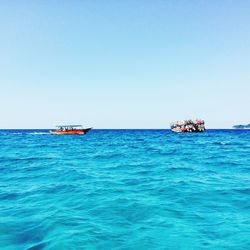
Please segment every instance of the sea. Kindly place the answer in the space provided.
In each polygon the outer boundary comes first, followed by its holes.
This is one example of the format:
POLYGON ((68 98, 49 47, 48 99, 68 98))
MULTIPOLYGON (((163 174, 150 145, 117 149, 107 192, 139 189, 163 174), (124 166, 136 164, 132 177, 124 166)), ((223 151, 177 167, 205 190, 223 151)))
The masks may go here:
POLYGON ((0 130, 0 250, 28 250, 113 249, 121 250, 130 249, 159 249, 163 250, 202 249, 226 249, 245 250, 250 249, 250 130, 207 130, 203 133, 173 133, 169 130, 92 130, 86 135, 50 135, 48 130, 0 130))

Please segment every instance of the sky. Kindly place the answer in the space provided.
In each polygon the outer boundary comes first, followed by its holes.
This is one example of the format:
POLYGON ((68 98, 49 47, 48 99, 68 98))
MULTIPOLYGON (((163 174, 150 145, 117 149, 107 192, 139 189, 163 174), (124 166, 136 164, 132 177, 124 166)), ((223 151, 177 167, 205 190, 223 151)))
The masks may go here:
POLYGON ((172 0, 165 1, 153 0, 75 0, 71 1, 57 0, 26 1, 18 0, 0 0, 0 128, 51 128, 58 124, 80 124, 97 128, 169 128, 170 121, 200 118, 205 119, 207 128, 230 128, 235 124, 248 124, 250 120, 250 1, 213 0, 209 1, 197 0, 172 0))

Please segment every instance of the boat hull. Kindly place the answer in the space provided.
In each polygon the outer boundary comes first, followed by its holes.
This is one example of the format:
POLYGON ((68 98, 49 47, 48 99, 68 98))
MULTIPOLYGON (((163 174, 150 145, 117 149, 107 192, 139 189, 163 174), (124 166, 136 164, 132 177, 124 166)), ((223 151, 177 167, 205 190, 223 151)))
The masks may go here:
POLYGON ((70 130, 66 131, 58 130, 52 130, 51 129, 50 134, 67 135, 73 135, 77 134, 79 135, 86 134, 89 130, 90 132, 91 128, 85 128, 87 129, 82 129, 70 130))

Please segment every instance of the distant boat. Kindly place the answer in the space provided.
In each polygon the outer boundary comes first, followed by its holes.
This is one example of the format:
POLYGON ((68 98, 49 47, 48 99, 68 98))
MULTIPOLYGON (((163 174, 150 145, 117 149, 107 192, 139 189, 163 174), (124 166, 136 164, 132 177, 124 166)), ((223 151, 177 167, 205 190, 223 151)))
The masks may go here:
POLYGON ((75 134, 85 134, 93 128, 83 128, 82 125, 59 125, 61 126, 56 126, 57 128, 58 129, 50 130, 50 134, 61 134, 63 135, 72 134, 70 135, 75 134))
POLYGON ((234 125, 233 128, 238 129, 250 129, 250 123, 246 125, 234 125))

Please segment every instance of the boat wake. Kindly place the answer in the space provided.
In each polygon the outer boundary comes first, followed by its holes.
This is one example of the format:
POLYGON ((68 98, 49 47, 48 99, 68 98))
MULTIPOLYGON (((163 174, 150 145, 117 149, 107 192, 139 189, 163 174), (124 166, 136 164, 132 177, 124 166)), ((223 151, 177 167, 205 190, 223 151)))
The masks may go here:
POLYGON ((34 135, 38 135, 51 134, 48 132, 32 132, 28 134, 34 135))

